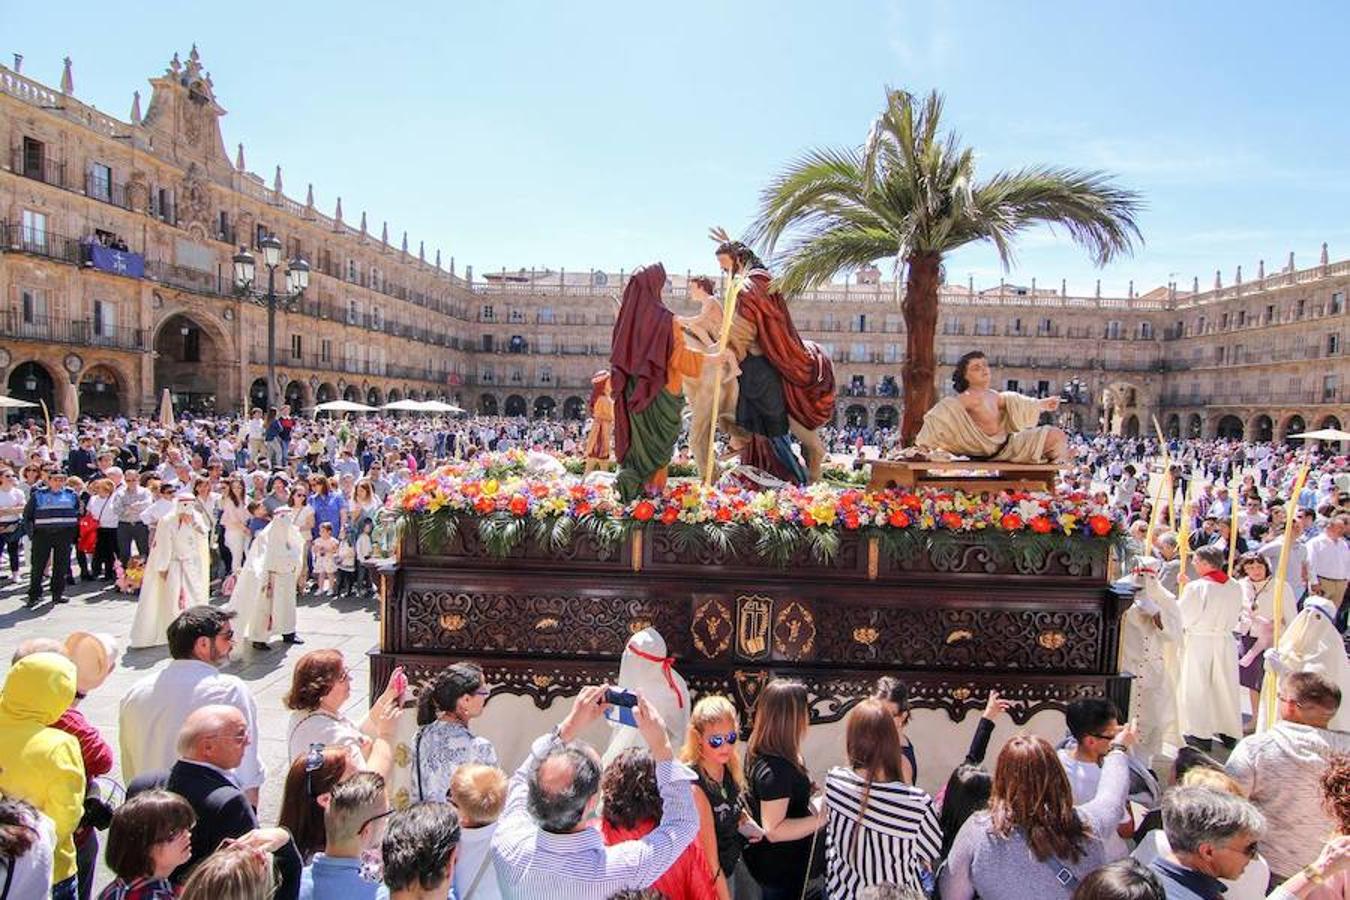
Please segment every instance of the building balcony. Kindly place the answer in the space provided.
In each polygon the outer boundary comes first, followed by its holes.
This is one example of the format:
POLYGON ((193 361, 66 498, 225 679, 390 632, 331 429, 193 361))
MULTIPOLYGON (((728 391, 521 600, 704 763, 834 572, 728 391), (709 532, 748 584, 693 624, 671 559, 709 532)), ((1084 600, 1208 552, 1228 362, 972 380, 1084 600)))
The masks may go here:
POLYGON ((26 314, 20 309, 0 310, 0 330, 10 339, 106 348, 116 350, 143 351, 147 349, 146 329, 99 325, 86 321, 58 318, 43 314, 26 314))
POLYGON ((0 221, 0 251, 25 253, 76 265, 80 260, 80 245, 78 240, 48 231, 25 227, 18 223, 4 221, 0 221))
POLYGON ((115 183, 95 177, 91 171, 85 174, 85 194, 92 199, 130 211, 134 210, 125 184, 115 183))
POLYGON ((64 161, 56 160, 46 156, 27 152, 23 145, 14 145, 11 152, 11 168, 16 174, 64 189, 69 189, 66 179, 66 165, 64 161))

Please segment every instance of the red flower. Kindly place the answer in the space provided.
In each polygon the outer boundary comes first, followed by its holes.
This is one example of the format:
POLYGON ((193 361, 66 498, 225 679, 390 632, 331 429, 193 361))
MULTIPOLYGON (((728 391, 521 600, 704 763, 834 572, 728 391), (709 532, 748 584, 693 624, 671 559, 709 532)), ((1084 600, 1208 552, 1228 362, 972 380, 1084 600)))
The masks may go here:
POLYGON ((633 509, 633 517, 639 521, 646 522, 652 519, 655 513, 655 507, 650 501, 642 500, 633 509))
POLYGON ((510 512, 514 515, 519 517, 525 515, 528 511, 529 505, 526 497, 519 495, 514 495, 510 500, 508 506, 510 512))
POLYGON ((541 483, 537 483, 531 486, 531 491, 536 498, 542 498, 548 494, 548 487, 541 483))
POLYGON ((584 501, 577 504, 574 510, 575 517, 579 518, 588 514, 592 508, 589 502, 584 501))
POLYGON ((888 522, 892 527, 901 528, 907 527, 911 521, 909 516, 902 510, 893 510, 888 517, 888 522))
POLYGON ((1104 536, 1110 533, 1113 527, 1111 519, 1105 516, 1098 514, 1089 517, 1088 524, 1092 532, 1098 536, 1104 536))
POLYGON ((950 530, 959 530, 963 524, 960 516, 953 512, 945 512, 940 517, 940 521, 943 526, 950 530))
POLYGON ((573 485, 570 489, 570 493, 573 498, 579 500, 585 498, 588 489, 583 485, 577 484, 579 485, 573 485))
POLYGON ((803 510, 801 517, 801 525, 808 528, 813 527, 817 524, 813 516, 809 511, 803 510))
POLYGON ((860 525, 858 513, 850 508, 845 514, 843 518, 845 528, 849 530, 856 530, 860 525))
POLYGON ((1049 518, 1042 515, 1037 515, 1030 520, 1030 527, 1036 534, 1047 534, 1052 530, 1053 526, 1049 518))
POLYGON ((474 502, 474 507, 477 512, 484 515, 491 513, 494 509, 495 504, 491 498, 481 496, 474 502))
POLYGON ((674 524, 678 520, 679 511, 676 507, 670 506, 665 509, 661 515, 660 520, 663 524, 668 525, 674 524))
POLYGON ((732 514, 730 509, 726 507, 720 507, 715 511, 715 521, 723 523, 731 521, 732 517, 732 514))
POLYGON ((1020 530, 1023 526, 1023 521, 1020 516, 1015 513, 1008 513, 1002 517, 1000 524, 1004 530, 1011 531, 1020 530))

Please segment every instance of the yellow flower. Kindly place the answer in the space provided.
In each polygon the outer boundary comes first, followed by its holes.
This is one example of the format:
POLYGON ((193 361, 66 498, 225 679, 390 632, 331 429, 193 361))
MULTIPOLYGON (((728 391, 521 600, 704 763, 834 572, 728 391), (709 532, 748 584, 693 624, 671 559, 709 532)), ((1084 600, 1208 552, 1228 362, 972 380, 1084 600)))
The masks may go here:
POLYGON ((483 485, 482 490, 483 496, 492 497, 496 495, 500 488, 499 482, 495 479, 488 479, 483 485))

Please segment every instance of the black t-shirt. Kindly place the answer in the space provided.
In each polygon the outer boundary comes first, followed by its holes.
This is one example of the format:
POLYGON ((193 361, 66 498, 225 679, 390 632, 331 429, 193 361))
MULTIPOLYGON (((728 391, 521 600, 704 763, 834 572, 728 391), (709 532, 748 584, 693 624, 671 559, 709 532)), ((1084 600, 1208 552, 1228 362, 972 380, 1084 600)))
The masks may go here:
MULTIPOLYGON (((761 802, 788 799, 786 818, 804 818, 810 816, 811 781, 809 777, 788 760, 776 756, 762 755, 751 758, 747 770, 748 804, 752 817, 762 824, 761 802)), ((749 870, 761 884, 785 888, 800 887, 807 877, 809 859, 813 875, 822 872, 824 863, 823 837, 816 842, 815 854, 811 854, 812 838, 808 836, 797 841, 785 842, 760 841, 746 845, 744 856, 749 870)))

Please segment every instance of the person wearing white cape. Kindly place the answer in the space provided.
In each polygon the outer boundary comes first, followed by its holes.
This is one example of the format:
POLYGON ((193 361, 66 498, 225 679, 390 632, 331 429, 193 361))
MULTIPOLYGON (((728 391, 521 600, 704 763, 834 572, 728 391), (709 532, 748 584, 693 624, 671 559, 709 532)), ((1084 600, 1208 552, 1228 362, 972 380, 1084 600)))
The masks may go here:
POLYGON ((285 643, 304 643, 296 634, 296 593, 305 550, 305 539, 292 520, 292 507, 277 507, 270 523, 260 531, 248 552, 244 566, 239 572, 230 605, 236 610, 243 629, 241 640, 251 641, 254 649, 267 650, 267 642, 273 634, 281 634, 285 643))
POLYGON ((210 527, 195 506, 195 499, 189 494, 179 494, 172 509, 158 521, 146 563, 128 643, 133 649, 167 644, 167 627, 181 611, 191 606, 207 604, 210 590, 209 569, 209 541, 210 527))
MULTIPOLYGON (((1266 665, 1274 671, 1277 681, 1294 672, 1311 671, 1321 675, 1341 689, 1343 701, 1327 727, 1334 731, 1350 732, 1350 698, 1350 679, 1350 661, 1347 657, 1342 637, 1334 625, 1336 607, 1326 598, 1310 595, 1287 630, 1281 634, 1278 646, 1265 651, 1266 665)), ((1270 708, 1268 693, 1274 686, 1268 683, 1263 690, 1258 727, 1263 731, 1267 725, 1266 711, 1270 708)))
MULTIPOLYGON (((690 714, 691 700, 686 680, 673 669, 674 659, 667 656, 666 641, 655 628, 648 627, 634 634, 629 640, 621 657, 618 684, 623 689, 639 693, 653 705, 660 714, 674 746, 684 741, 690 714)), ((613 732, 603 758, 605 766, 625 749, 645 746, 637 727, 611 721, 613 732)))
POLYGON ((1148 766, 1168 746, 1174 753, 1181 745, 1177 699, 1178 658, 1182 637, 1181 614, 1174 595, 1161 585, 1160 574, 1166 563, 1156 558, 1139 556, 1133 577, 1125 580, 1127 587, 1136 588, 1133 605, 1123 615, 1120 651, 1120 670, 1132 674, 1128 720, 1138 724, 1140 735, 1137 754, 1148 766))
POLYGON ((1214 545, 1199 548, 1192 556, 1198 577, 1185 583, 1177 600, 1183 627, 1178 682, 1178 710, 1182 737, 1208 741, 1216 738, 1233 743, 1242 736, 1241 704, 1237 654, 1234 639, 1243 605, 1241 589, 1226 573, 1226 548, 1214 545))

